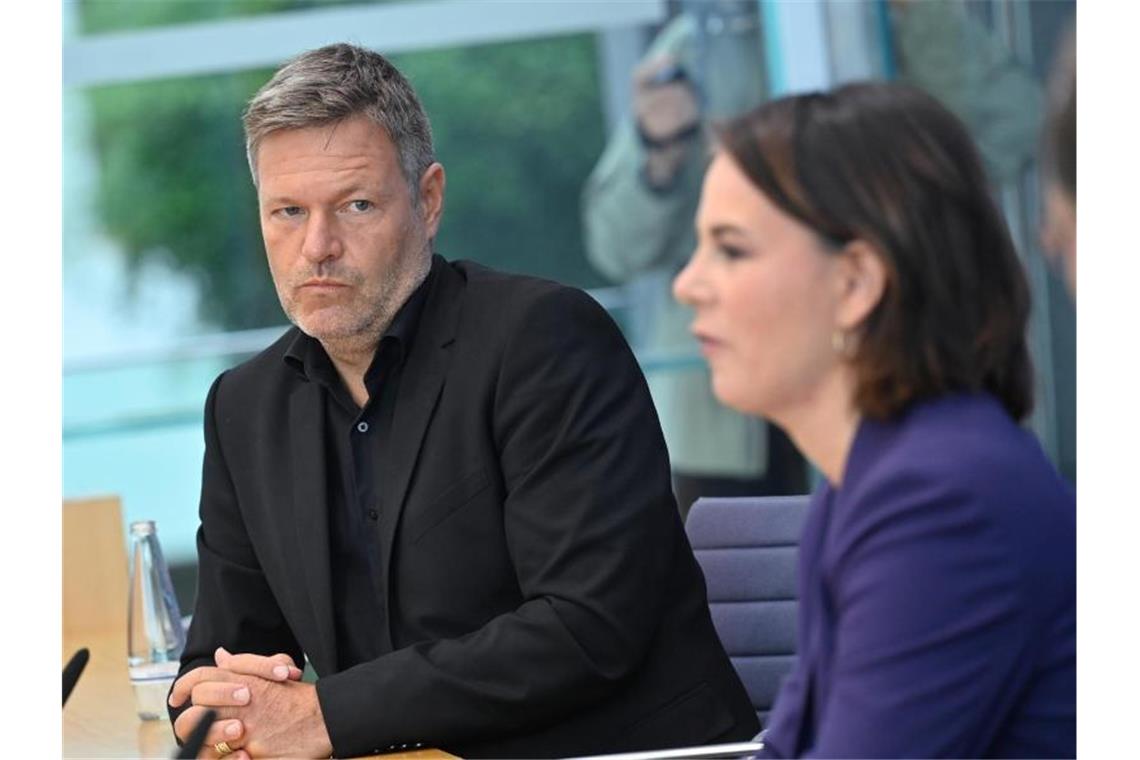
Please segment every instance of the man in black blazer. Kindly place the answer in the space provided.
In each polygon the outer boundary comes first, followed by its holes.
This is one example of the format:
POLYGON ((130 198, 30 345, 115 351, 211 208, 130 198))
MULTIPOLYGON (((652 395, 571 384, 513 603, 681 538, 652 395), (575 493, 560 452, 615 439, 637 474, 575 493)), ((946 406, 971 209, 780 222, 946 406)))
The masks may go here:
POLYGON ((578 290, 431 255, 431 245, 442 211, 445 173, 433 157, 428 122, 408 82, 381 56, 352 46, 334 45, 304 54, 282 68, 252 101, 244 119, 269 263, 284 309, 296 326, 258 356, 218 377, 207 398, 197 602, 171 704, 176 734, 183 738, 208 706, 221 715, 207 739, 213 755, 342 756, 430 744, 466 756, 553 756, 657 748, 746 739, 758 729, 750 703, 712 627, 702 578, 676 513, 665 446, 643 377, 619 331, 600 305, 578 290), (299 681, 303 655, 319 676, 315 684, 299 681))

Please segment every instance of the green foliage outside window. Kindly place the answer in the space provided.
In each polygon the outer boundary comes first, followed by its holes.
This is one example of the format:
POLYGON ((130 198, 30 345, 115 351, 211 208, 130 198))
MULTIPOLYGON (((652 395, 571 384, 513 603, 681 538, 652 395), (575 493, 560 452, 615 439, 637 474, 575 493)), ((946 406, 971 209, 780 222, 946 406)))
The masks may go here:
MULTIPOLYGON (((578 198, 584 180, 605 144, 593 36, 574 36, 392 56, 418 92, 432 121, 438 156, 448 173, 445 217, 436 248, 448 258, 472 258, 503 269, 536 274, 588 288, 602 284, 583 256, 578 198)), ((104 227, 123 247, 133 268, 156 258, 193 277, 200 286, 203 319, 225 330, 279 324, 283 319, 265 264, 254 192, 246 163, 240 117, 246 101, 273 72, 261 70, 93 88, 88 92, 93 112, 94 146, 101 170, 96 206, 104 227)), ((331 4, 262 0, 255 2, 127 2, 96 0, 81 5, 82 25, 87 34, 331 4)))

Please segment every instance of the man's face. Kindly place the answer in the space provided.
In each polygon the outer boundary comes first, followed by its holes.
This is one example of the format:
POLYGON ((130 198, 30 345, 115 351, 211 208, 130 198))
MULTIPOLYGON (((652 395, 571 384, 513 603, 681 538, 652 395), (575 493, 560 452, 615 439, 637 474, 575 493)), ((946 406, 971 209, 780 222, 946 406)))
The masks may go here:
POLYGON ((398 152, 383 128, 359 115, 331 125, 273 132, 263 139, 257 151, 258 193, 261 225, 270 268, 282 306, 291 321, 309 335, 323 342, 374 343, 430 266, 430 241, 437 231, 442 205, 444 179, 441 165, 433 163, 420 179, 420 203, 416 205, 400 167, 398 152))

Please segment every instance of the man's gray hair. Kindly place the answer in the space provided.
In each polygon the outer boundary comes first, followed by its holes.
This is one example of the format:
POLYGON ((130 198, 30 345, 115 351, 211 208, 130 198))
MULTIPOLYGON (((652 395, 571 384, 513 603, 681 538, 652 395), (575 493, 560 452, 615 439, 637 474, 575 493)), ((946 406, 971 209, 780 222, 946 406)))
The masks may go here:
POLYGON ((363 48, 347 44, 334 44, 300 54, 285 65, 252 97, 243 116, 247 154, 255 186, 257 182, 257 150, 262 139, 276 130, 307 128, 331 124, 363 114, 385 130, 398 151, 402 171, 415 201, 419 198, 418 184, 420 176, 435 160, 430 126, 422 105, 408 81, 384 56, 363 48))

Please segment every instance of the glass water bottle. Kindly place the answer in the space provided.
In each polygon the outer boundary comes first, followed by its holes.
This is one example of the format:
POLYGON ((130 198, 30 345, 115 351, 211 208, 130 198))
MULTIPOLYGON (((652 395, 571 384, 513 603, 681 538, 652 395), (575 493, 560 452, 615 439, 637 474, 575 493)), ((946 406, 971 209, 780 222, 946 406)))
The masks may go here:
POLYGON ((131 553, 128 622, 128 665, 139 717, 146 720, 167 718, 166 697, 178 669, 185 641, 179 608, 169 573, 158 539, 154 521, 137 521, 130 524, 131 553))

